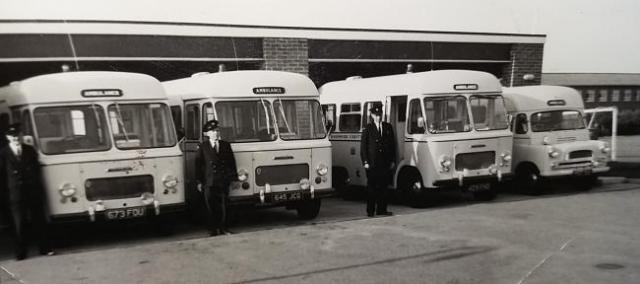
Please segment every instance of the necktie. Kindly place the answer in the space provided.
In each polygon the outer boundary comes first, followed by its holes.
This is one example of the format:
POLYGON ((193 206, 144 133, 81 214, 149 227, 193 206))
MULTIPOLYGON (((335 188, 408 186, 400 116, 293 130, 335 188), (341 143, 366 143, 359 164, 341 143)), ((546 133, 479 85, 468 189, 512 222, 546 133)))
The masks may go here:
POLYGON ((218 141, 215 141, 214 144, 214 148, 217 154, 218 152, 219 154, 219 145, 218 141))
POLYGON ((17 146, 16 149, 16 155, 18 159, 20 159, 22 150, 20 146, 17 146))

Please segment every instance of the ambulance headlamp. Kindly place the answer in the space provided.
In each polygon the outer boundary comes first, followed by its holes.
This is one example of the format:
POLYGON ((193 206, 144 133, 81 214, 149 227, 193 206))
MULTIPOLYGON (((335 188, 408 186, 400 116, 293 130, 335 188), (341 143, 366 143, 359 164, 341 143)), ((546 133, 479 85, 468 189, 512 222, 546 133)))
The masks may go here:
POLYGON ((506 162, 510 162, 512 158, 511 152, 507 151, 501 154, 501 156, 503 161, 506 162))
POLYGON ((553 158, 557 158, 560 154, 559 150, 555 148, 551 147, 548 148, 548 153, 549 157, 553 158))
POLYGON ((447 156, 448 155, 444 155, 440 157, 439 162, 441 166, 443 171, 447 172, 449 171, 452 164, 452 162, 451 157, 447 156))
POLYGON ((59 190, 60 194, 64 197, 71 197, 76 194, 77 190, 76 186, 70 183, 64 183, 60 188, 59 190))
POLYGON ((248 178, 249 174, 246 170, 242 169, 239 169, 237 173, 238 175, 238 180, 242 182, 246 181, 248 178))
POLYGON ((318 175, 323 176, 327 175, 329 170, 327 166, 323 164, 321 164, 317 166, 316 171, 318 175))
POLYGON ((301 179, 299 183, 300 187, 302 190, 306 190, 310 188, 310 181, 306 178, 302 178, 304 179, 301 179))
POLYGON ((610 153, 611 150, 606 143, 604 144, 599 147, 600 151, 604 154, 606 154, 610 153))
POLYGON ((550 143, 550 138, 548 136, 544 136, 542 140, 542 144, 545 145, 549 145, 550 143))
POLYGON ((146 192, 142 194, 140 198, 142 203, 145 205, 149 205, 153 203, 155 199, 153 195, 154 194, 148 193, 150 192, 146 192))
POLYGON ((172 175, 168 175, 163 178, 163 185, 167 188, 174 188, 176 187, 178 183, 178 179, 174 176, 172 175))

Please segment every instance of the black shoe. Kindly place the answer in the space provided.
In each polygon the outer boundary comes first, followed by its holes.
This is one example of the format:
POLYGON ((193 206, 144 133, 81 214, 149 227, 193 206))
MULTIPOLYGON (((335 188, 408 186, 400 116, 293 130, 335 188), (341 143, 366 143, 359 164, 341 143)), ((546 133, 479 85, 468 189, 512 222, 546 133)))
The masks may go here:
POLYGON ((374 217, 374 213, 367 213, 367 216, 370 217, 374 217))
POLYGON ((394 215, 393 214, 393 213, 389 211, 386 211, 382 212, 378 212, 377 215, 390 216, 394 215))
POLYGON ((40 255, 47 256, 51 256, 55 255, 55 254, 54 250, 50 249, 48 250, 40 250, 40 255))
POLYGON ((214 230, 213 230, 209 232, 209 236, 214 237, 212 236, 217 236, 221 234, 220 230, 216 229, 214 230))

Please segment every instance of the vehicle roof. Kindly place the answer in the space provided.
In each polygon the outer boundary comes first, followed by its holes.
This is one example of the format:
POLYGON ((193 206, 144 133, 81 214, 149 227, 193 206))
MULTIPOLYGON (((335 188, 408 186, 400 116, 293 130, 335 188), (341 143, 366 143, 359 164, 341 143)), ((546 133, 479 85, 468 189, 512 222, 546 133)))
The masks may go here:
POLYGON ((480 92, 491 93, 501 92, 502 87, 498 79, 493 75, 486 72, 466 70, 438 70, 423 72, 376 77, 357 79, 349 79, 327 83, 320 88, 321 97, 321 101, 326 102, 353 102, 366 101, 374 99, 383 100, 386 96, 393 95, 405 95, 416 94, 431 95, 476 93, 480 92), (453 86, 459 84, 478 84, 478 90, 455 90, 453 86), (356 94, 363 94, 364 97, 358 98, 356 94))
POLYGON ((134 99, 138 100, 167 99, 166 95, 159 81, 152 77, 144 74, 124 72, 98 71, 80 71, 49 74, 32 77, 18 82, 14 82, 7 86, 0 88, 0 98, 4 99, 9 106, 16 105, 62 102, 129 100, 134 99), (82 97, 82 90, 104 90, 107 89, 120 89, 124 96, 116 97, 82 97))
POLYGON ((185 100, 218 97, 223 98, 246 97, 266 97, 275 96, 279 97, 296 96, 312 96, 316 97, 319 95, 317 89, 312 81, 306 76, 295 73, 278 71, 256 70, 247 70, 243 71, 234 71, 197 75, 191 77, 163 82, 163 85, 169 97, 176 96, 180 97, 185 100), (259 87, 281 87, 285 89, 285 94, 266 94, 258 95, 254 94, 253 89, 259 87))
POLYGON ((505 88, 503 90, 503 96, 505 100, 505 105, 508 111, 528 111, 548 109, 576 109, 574 108, 584 109, 584 104, 581 94, 576 90, 572 88, 560 86, 540 85, 536 86, 529 86, 505 88), (567 103, 565 105, 553 106, 548 105, 549 100, 563 100, 567 103))

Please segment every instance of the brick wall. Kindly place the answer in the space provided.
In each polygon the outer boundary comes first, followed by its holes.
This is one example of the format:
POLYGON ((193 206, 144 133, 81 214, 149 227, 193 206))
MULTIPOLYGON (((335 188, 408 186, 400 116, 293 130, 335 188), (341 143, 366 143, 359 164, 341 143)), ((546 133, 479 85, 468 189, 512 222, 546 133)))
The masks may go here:
POLYGON ((512 46, 510 54, 512 63, 507 64, 503 69, 503 86, 511 86, 512 71, 513 69, 513 86, 540 85, 541 83, 542 64, 544 44, 512 44, 512 46), (526 80, 522 77, 526 74, 533 74, 535 77, 531 80, 526 80), (515 58, 515 64, 513 63, 515 58))
POLYGON ((309 71, 308 54, 308 43, 307 39, 291 38, 264 38, 263 42, 264 70, 273 70, 293 72, 308 76, 309 71))

